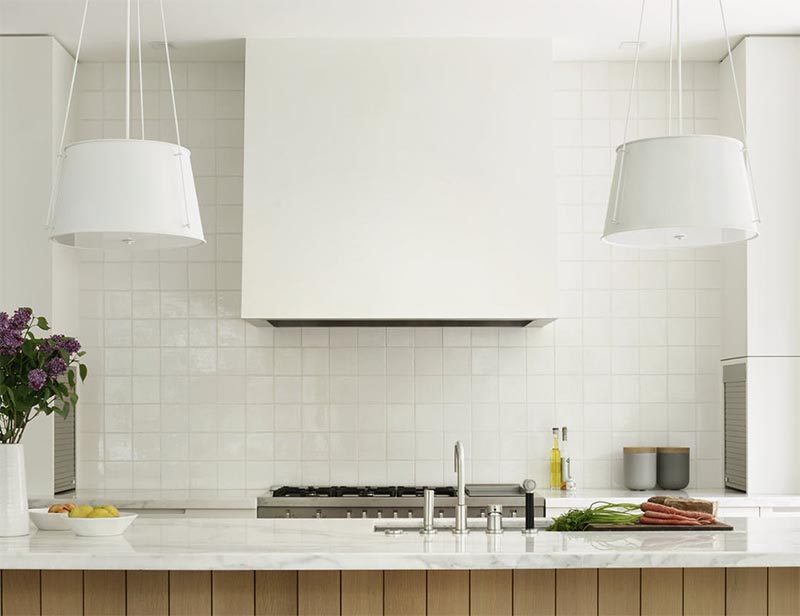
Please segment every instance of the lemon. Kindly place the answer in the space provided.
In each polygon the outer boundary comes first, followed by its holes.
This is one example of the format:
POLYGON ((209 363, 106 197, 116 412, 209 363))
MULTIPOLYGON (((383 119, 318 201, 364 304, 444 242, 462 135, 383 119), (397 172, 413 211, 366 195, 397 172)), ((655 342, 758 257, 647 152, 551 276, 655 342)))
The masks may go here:
POLYGON ((94 509, 85 517, 90 518, 108 518, 115 517, 109 511, 104 508, 99 507, 94 509))
POLYGON ((79 505, 70 511, 68 515, 72 518, 83 518, 88 517, 91 512, 93 511, 93 507, 89 505, 79 505))
POLYGON ((99 508, 103 509, 107 511, 108 511, 112 518, 113 517, 119 517, 119 512, 117 508, 113 505, 103 505, 99 507, 99 508))

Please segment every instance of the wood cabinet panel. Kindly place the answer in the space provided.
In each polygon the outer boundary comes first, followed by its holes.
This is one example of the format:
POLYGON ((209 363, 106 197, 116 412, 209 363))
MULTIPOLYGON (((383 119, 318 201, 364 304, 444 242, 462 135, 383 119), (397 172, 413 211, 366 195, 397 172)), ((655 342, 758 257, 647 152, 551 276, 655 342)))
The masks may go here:
POLYGON ((341 616, 372 616, 383 613, 383 571, 368 571, 341 571, 341 616))
POLYGON ((795 616, 800 613, 800 568, 793 567, 785 568, 769 568, 768 573, 768 615, 773 616, 795 616))
POLYGON ((427 578, 426 571, 420 571, 386 570, 384 574, 384 616, 418 616, 426 613, 427 578))
POLYGON ((683 612, 683 570, 679 568, 641 569, 641 616, 681 616, 683 612))
POLYGON ((427 576, 427 616, 462 616, 469 613, 470 586, 470 571, 463 571, 430 570, 427 576))
POLYGON ((243 616, 255 614, 255 583, 253 571, 213 571, 212 576, 212 615, 217 616, 243 616))
POLYGON ((298 613, 302 616, 339 616, 341 607, 340 584, 340 571, 299 571, 298 576, 298 613))
POLYGON ((639 569, 599 569, 598 574, 598 615, 603 616, 631 616, 640 614, 640 578, 641 574, 639 569))
POLYGON ((126 616, 126 578, 125 571, 111 571, 107 570, 93 571, 86 570, 84 574, 84 615, 89 616, 126 616))
POLYGON ((83 612, 83 571, 77 570, 42 570, 40 575, 41 587, 41 615, 46 616, 81 616, 83 612))
POLYGON ((556 615, 561 616, 584 616, 588 614, 596 614, 598 609, 597 598, 597 580, 598 574, 596 569, 564 569, 556 571, 556 615))
POLYGON ((2 575, 2 615, 7 616, 29 616, 33 614, 39 614, 41 609, 40 582, 40 572, 36 570, 3 570, 2 575))
POLYGON ((255 612, 257 616, 292 616, 298 614, 298 573, 294 571, 256 571, 255 576, 255 612))
POLYGON ((211 591, 211 571, 169 571, 170 595, 170 616, 210 616, 212 612, 211 591))
POLYGON ((555 616, 555 579, 555 570, 513 570, 513 615, 518 616, 555 616))
POLYGON ((169 573, 165 571, 128 571, 126 579, 127 587, 127 616, 167 616, 169 612, 169 573))
POLYGON ((725 613, 725 570, 713 568, 696 568, 694 569, 684 569, 684 591, 683 596, 684 616, 718 616, 725 613))
POLYGON ((470 572, 470 615, 475 616, 512 616, 513 602, 513 574, 511 570, 504 570, 474 570, 470 572))
POLYGON ((731 568, 726 571, 726 615, 731 616, 767 616, 768 569, 764 568, 731 568))

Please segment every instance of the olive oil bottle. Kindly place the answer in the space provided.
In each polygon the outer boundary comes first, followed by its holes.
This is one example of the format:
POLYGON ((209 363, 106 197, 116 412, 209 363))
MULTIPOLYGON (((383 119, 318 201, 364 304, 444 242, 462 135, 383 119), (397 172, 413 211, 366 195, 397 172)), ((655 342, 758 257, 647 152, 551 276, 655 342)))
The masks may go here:
POLYGON ((559 448, 559 430, 557 427, 552 429, 553 437, 553 445, 550 456, 550 479, 549 484, 551 489, 560 490, 562 487, 562 467, 561 454, 559 448))

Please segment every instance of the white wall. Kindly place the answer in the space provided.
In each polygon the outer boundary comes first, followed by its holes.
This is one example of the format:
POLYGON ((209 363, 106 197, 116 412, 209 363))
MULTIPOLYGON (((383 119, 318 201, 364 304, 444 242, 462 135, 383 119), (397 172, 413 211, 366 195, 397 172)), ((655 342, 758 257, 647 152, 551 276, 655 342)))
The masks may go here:
MULTIPOLYGON (((78 274, 76 254, 50 244, 45 226, 49 203, 54 163, 63 124, 66 95, 73 60, 54 38, 43 36, 21 37, 0 37, 0 192, 0 261, 5 264, 0 279, 0 310, 12 311, 19 306, 31 306, 38 315, 46 316, 57 331, 77 334, 78 324, 77 280, 78 274)), ((26 447, 26 469, 29 494, 50 494, 53 489, 53 417, 41 417, 27 426, 23 441, 26 447)))
MULTIPOLYGON (((192 152, 208 246, 190 251, 84 261, 81 265, 81 334, 89 346, 92 375, 81 408, 79 486, 118 488, 245 488, 257 491, 283 483, 412 483, 453 482, 451 445, 459 437, 466 443, 471 481, 518 481, 528 475, 546 483, 551 426, 568 424, 579 485, 600 488, 621 484, 621 446, 632 444, 690 445, 693 457, 693 486, 721 486, 720 335, 720 264, 716 250, 665 253, 614 250, 600 242, 614 147, 620 139, 631 65, 611 63, 556 63, 553 113, 559 260, 559 321, 542 329, 260 329, 240 321, 242 101, 242 63, 188 63, 175 66, 184 137, 192 152)), ((80 107, 82 137, 119 136, 122 130, 122 66, 117 64, 87 64, 82 69, 80 107)), ((688 130, 707 133, 716 130, 717 64, 686 64, 688 130)), ((643 136, 664 131, 666 112, 666 68, 664 63, 644 63, 632 132, 643 136)), ((159 110, 158 136, 172 138, 163 69, 146 65, 146 108, 159 110)))

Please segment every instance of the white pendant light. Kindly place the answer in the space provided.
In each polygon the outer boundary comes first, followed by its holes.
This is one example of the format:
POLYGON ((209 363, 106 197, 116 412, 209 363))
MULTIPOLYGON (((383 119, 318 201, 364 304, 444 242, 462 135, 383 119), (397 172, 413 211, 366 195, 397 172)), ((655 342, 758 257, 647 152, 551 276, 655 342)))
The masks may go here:
POLYGON ((638 68, 645 0, 642 4, 631 88, 622 144, 618 148, 603 237, 607 243, 638 248, 696 247, 725 244, 752 239, 757 236, 759 217, 753 189, 746 140, 746 131, 724 13, 721 0, 719 4, 737 100, 743 140, 716 135, 683 135, 681 38, 680 33, 680 0, 675 0, 678 102, 677 122, 678 134, 672 136, 672 2, 670 12, 670 41, 669 120, 667 136, 627 141, 627 132, 631 111, 631 104, 638 68))
POLYGON ((124 139, 100 139, 74 143, 63 148, 88 8, 89 0, 85 0, 84 8, 61 141, 48 221, 52 239, 60 243, 81 248, 118 249, 127 247, 137 249, 162 249, 188 247, 205 242, 199 211, 189 150, 181 146, 163 4, 160 0, 161 18, 176 135, 176 144, 145 139, 144 106, 142 75, 140 0, 136 0, 139 85, 141 120, 141 139, 130 139, 130 32, 131 0, 127 0, 126 75, 126 134, 124 139))

